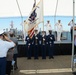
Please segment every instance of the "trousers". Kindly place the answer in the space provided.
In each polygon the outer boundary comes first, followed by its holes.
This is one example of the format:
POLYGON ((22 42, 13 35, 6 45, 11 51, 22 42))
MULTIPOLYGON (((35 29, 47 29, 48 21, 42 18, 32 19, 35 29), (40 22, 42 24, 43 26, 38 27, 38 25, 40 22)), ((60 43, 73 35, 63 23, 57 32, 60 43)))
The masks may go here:
POLYGON ((2 58, 0 58, 0 75, 5 75, 6 73, 6 58, 4 57, 2 58))

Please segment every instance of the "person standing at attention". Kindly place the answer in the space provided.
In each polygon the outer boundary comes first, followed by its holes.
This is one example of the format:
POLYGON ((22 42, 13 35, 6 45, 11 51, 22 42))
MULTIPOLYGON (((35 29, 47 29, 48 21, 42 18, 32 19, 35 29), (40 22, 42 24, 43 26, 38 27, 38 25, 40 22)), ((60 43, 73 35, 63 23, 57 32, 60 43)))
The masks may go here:
POLYGON ((50 34, 49 33, 49 30, 52 30, 52 28, 49 20, 48 20, 45 26, 46 26, 46 35, 50 34))
POLYGON ((26 43, 27 55, 27 59, 31 59, 32 53, 32 40, 29 35, 30 34, 28 34, 25 39, 26 43))
POLYGON ((76 35, 74 35, 74 53, 76 56, 76 35))
POLYGON ((54 43, 55 39, 54 35, 53 35, 51 30, 49 30, 49 34, 47 38, 48 38, 47 42, 48 40, 48 48, 49 50, 48 51, 49 59, 52 59, 50 58, 54 59, 53 54, 54 56, 54 43))
POLYGON ((58 20, 58 23, 55 24, 57 33, 57 41, 61 41, 61 34, 63 29, 62 25, 61 20, 58 20))
POLYGON ((34 32, 33 40, 34 46, 34 59, 38 59, 39 51, 39 37, 38 30, 35 29, 34 32))
POLYGON ((73 18, 68 24, 68 26, 71 26, 70 30, 71 36, 71 40, 72 42, 73 32, 73 18))
POLYGON ((42 31, 42 35, 40 41, 41 39, 41 47, 42 55, 42 59, 46 59, 46 43, 47 39, 45 31, 42 31))

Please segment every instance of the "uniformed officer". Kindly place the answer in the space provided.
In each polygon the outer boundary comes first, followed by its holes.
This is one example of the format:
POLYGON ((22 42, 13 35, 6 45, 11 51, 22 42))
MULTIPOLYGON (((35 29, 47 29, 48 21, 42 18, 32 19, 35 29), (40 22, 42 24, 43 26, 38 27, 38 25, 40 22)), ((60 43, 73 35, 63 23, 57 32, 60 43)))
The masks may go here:
POLYGON ((53 57, 54 47, 54 43, 55 39, 54 35, 53 35, 51 30, 49 30, 48 41, 48 45, 49 49, 48 47, 49 52, 48 50, 49 59, 51 58, 55 58, 53 57))
POLYGON ((46 35, 47 35, 50 33, 47 31, 52 30, 52 27, 49 20, 48 20, 45 26, 46 26, 46 35))
POLYGON ((38 30, 35 30, 34 33, 33 39, 34 51, 34 59, 38 59, 39 49, 39 39, 38 30))
POLYGON ((61 34, 63 30, 63 29, 62 25, 61 20, 58 20, 58 24, 57 22, 55 25, 57 29, 57 41, 61 41, 61 34))
POLYGON ((70 30, 71 36, 71 40, 72 42, 73 30, 73 18, 68 24, 68 26, 71 26, 70 30))
POLYGON ((28 36, 30 35, 27 35, 25 40, 26 42, 27 54, 27 58, 30 59, 31 59, 31 55, 32 43, 32 39, 28 36))
POLYGON ((46 35, 45 31, 42 31, 41 41, 41 45, 42 55, 42 59, 46 59, 46 35))
POLYGON ((74 53, 76 56, 76 35, 74 35, 74 53))

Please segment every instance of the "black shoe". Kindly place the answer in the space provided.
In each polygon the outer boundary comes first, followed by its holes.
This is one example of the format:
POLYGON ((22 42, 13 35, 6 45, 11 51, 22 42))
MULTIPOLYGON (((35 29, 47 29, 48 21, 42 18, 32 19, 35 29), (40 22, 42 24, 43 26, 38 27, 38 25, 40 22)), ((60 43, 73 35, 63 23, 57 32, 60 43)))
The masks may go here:
POLYGON ((19 67, 15 67, 14 70, 17 70, 18 68, 19 67))
POLYGON ((51 58, 54 59, 53 55, 51 58))
POLYGON ((50 59, 54 59, 54 57, 52 56, 50 57, 48 58, 50 59))
POLYGON ((32 58, 27 58, 30 59, 32 58))
POLYGON ((51 59, 51 57, 48 58, 51 59))

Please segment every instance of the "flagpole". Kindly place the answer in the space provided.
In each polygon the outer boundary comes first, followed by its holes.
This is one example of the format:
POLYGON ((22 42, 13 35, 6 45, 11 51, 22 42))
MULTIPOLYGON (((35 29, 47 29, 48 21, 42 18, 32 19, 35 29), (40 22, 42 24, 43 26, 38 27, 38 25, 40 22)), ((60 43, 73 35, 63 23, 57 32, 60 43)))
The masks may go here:
POLYGON ((73 34, 72 38, 73 36, 72 47, 72 55, 71 66, 73 72, 74 70, 74 31, 75 19, 75 0, 73 0, 73 34))
MULTIPOLYGON (((54 20, 54 25, 56 22, 56 16, 58 5, 58 0, 57 0, 56 5, 55 11, 54 20)), ((57 30, 55 28, 55 24, 54 26, 54 30, 57 30)))
MULTIPOLYGON (((44 7, 43 9, 44 6, 43 5, 43 0, 42 1, 42 5, 43 7, 42 7, 43 19, 44 20, 44 9, 43 11, 44 7)), ((44 22, 43 20, 43 32, 44 30, 44 22)))

